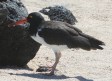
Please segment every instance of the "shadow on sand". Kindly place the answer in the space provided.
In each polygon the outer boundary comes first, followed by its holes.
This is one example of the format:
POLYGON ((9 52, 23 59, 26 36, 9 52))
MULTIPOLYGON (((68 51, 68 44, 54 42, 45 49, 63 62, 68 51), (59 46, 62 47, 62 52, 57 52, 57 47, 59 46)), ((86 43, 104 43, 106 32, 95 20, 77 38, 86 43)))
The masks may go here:
POLYGON ((87 79, 81 76, 76 76, 78 77, 74 77, 80 81, 92 81, 94 80, 88 79, 87 79))
MULTIPOLYGON (((56 75, 48 76, 44 74, 40 73, 35 73, 37 74, 33 73, 18 73, 20 74, 16 73, 17 74, 13 73, 9 73, 7 74, 13 75, 22 76, 34 78, 43 79, 56 79, 54 80, 61 79, 66 79, 71 78, 78 79, 80 81, 94 81, 90 79, 87 79, 81 76, 77 76, 71 77, 64 75, 56 75)), ((1 65, 0 69, 7 69, 8 68, 13 69, 17 69, 22 70, 20 69, 25 70, 33 71, 33 69, 32 69, 27 66, 21 67, 12 66, 2 67, 1 65)))
POLYGON ((42 79, 57 79, 55 80, 59 79, 63 79, 74 78, 79 80, 80 81, 92 81, 94 80, 83 78, 85 77, 80 76, 70 77, 63 75, 56 75, 48 76, 40 73, 36 74, 31 73, 33 74, 22 73, 24 74, 10 74, 12 75, 23 76, 35 78, 42 79))
POLYGON ((33 71, 33 69, 28 67, 27 65, 22 67, 14 66, 0 66, 0 69, 9 69, 7 68, 11 69, 15 69, 16 70, 17 69, 22 70, 26 70, 33 71))

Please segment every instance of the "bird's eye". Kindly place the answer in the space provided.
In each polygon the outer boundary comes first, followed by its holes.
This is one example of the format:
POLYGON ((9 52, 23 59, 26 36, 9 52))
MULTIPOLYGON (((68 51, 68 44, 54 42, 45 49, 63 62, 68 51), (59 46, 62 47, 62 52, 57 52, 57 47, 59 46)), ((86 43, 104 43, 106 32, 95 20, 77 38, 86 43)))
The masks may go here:
POLYGON ((32 16, 28 16, 30 18, 34 18, 32 16))

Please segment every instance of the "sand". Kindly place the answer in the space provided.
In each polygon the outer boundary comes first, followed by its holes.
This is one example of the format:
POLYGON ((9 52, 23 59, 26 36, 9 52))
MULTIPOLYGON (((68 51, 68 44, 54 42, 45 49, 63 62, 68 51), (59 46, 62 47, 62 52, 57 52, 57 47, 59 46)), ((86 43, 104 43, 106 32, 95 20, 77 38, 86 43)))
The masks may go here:
MULTIPOLYGON (((52 64, 54 61, 54 55, 53 51, 49 48, 45 46, 41 46, 41 47, 34 59, 31 60, 28 64, 29 68, 32 68, 30 69, 26 69, 14 67, 10 68, 6 68, 0 69, 0 81, 112 81, 112 42, 111 44, 112 38, 112 0, 21 0, 24 4, 28 10, 29 13, 38 11, 43 8, 49 6, 58 5, 62 5, 71 10, 76 17, 78 21, 78 22, 75 26, 77 27, 87 34, 88 34, 97 38, 105 42, 106 46, 104 46, 104 50, 100 50, 86 51, 79 49, 80 50, 70 49, 62 51, 62 58, 60 59, 60 63, 58 64, 56 73, 52 76, 45 76, 38 72, 36 72, 36 69, 41 65, 47 66, 48 63, 52 64)), ((47 21, 48 17, 46 16, 44 16, 46 19, 47 21)))

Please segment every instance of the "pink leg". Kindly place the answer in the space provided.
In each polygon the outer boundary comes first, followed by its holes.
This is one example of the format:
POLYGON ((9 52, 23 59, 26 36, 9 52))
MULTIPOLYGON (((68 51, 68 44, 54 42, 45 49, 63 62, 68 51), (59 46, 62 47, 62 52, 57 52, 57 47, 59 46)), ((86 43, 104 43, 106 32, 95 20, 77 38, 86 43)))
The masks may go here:
POLYGON ((59 51, 60 52, 55 52, 55 62, 52 67, 51 72, 50 71, 49 75, 53 75, 57 65, 59 62, 60 57, 61 59, 61 52, 59 51))

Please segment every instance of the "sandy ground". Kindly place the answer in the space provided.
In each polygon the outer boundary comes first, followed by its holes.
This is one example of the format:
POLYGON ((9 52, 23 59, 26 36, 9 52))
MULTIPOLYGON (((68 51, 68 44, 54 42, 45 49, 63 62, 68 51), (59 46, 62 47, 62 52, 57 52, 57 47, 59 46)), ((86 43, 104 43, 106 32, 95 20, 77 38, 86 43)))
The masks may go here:
MULTIPOLYGON (((54 61, 54 55, 52 51, 52 50, 45 46, 41 46, 41 47, 36 56, 36 57, 29 62, 28 65, 33 70, 20 68, 12 68, 0 69, 0 81, 112 81, 112 54, 111 56, 112 50, 112 42, 111 44, 112 38, 112 0, 22 0, 22 1, 27 8, 29 12, 37 11, 44 7, 48 6, 57 5, 62 5, 71 10, 77 18, 78 22, 76 25, 76 26, 84 32, 97 38, 105 42, 106 44, 106 46, 104 46, 104 50, 100 51, 102 50, 91 51, 77 50, 71 49, 62 51, 62 57, 60 60, 60 62, 57 67, 58 70, 54 76, 45 76, 35 71, 41 65, 46 65, 49 63, 53 63, 54 61)), ((45 16, 46 18, 47 20, 47 16, 45 16)))

